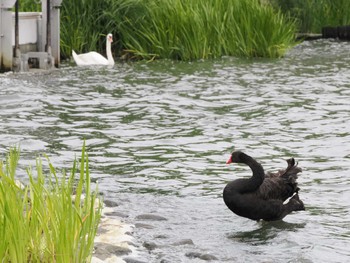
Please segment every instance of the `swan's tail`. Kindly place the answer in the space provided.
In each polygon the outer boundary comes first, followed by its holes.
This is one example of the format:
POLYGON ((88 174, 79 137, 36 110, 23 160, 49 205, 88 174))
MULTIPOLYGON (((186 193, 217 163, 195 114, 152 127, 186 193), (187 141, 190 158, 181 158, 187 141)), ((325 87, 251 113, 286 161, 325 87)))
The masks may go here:
POLYGON ((283 179, 284 183, 289 186, 288 188, 290 192, 289 194, 297 193, 300 189, 297 186, 297 181, 298 175, 302 170, 298 165, 294 158, 291 158, 287 160, 288 165, 286 169, 282 169, 275 173, 268 173, 267 176, 271 178, 275 177, 279 177, 283 179))
POLYGON ((77 57, 77 56, 76 52, 73 50, 72 51, 72 56, 75 61, 77 57))
POLYGON ((82 64, 80 59, 79 58, 79 57, 73 49, 72 51, 72 55, 73 59, 78 66, 82 64))
POLYGON ((286 179, 290 183, 296 183, 297 177, 298 179, 298 172, 299 174, 302 170, 301 168, 297 166, 298 164, 295 160, 294 158, 291 158, 287 160, 288 165, 286 169, 280 176, 286 179))

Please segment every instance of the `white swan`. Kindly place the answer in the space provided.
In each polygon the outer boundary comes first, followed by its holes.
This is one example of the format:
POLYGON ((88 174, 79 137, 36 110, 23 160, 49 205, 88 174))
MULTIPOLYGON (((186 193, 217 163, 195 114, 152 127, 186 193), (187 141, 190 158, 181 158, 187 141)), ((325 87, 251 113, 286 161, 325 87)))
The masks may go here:
POLYGON ((114 60, 111 51, 111 44, 113 41, 113 37, 111 33, 109 33, 106 38, 106 49, 107 59, 100 54, 94 51, 82 54, 77 55, 73 49, 72 51, 72 55, 74 60, 78 66, 99 65, 109 65, 113 66, 114 64, 114 60))

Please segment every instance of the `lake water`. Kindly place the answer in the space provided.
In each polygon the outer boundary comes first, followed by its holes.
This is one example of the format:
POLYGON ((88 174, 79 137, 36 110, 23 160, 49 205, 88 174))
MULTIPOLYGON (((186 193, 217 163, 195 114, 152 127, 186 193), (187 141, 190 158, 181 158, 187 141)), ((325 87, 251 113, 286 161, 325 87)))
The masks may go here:
POLYGON ((34 157, 41 153, 49 155, 55 167, 69 169, 75 156, 79 156, 84 137, 87 143, 93 180, 99 182, 99 188, 105 199, 118 203, 116 210, 126 223, 136 224, 133 235, 139 251, 137 261, 150 262, 224 262, 350 262, 350 42, 322 41, 304 42, 289 52, 286 57, 279 60, 226 58, 188 63, 169 61, 140 62, 117 64, 112 68, 94 67, 82 69, 66 63, 58 70, 42 73, 0 74, 0 144, 3 157, 9 146, 20 144, 22 165, 34 164, 34 157), (281 222, 256 222, 234 215, 223 203, 222 190, 229 180, 250 176, 250 169, 242 165, 225 166, 225 162, 233 149, 239 149, 253 156, 268 170, 274 171, 286 167, 286 158, 295 157, 303 171, 299 179, 300 197, 305 203, 306 211, 290 214, 281 222), (162 216, 167 220, 142 220, 137 217, 143 214, 162 216))

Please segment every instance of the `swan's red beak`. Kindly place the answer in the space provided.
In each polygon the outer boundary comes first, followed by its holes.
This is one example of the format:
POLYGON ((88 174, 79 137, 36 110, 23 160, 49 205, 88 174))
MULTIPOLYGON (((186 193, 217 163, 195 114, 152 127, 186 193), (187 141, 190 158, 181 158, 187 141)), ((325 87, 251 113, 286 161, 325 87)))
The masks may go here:
POLYGON ((232 156, 229 156, 231 157, 227 160, 226 164, 228 164, 232 163, 232 156))

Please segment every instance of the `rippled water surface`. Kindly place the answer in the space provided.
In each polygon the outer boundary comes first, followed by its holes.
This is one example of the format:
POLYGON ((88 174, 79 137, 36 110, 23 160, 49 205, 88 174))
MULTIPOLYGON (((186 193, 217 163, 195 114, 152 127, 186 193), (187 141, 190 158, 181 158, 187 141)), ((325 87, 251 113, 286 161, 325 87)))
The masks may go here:
POLYGON ((0 75, 0 138, 1 152, 5 153, 9 146, 20 143, 23 163, 33 163, 35 155, 46 152, 56 167, 70 167, 75 156, 79 154, 84 137, 87 141, 93 179, 99 181, 99 188, 106 198, 118 203, 117 211, 125 216, 125 221, 137 225, 134 234, 140 253, 140 260, 147 262, 201 262, 212 257, 212 262, 350 262, 350 44, 346 42, 315 41, 302 43, 281 60, 223 58, 218 60, 188 63, 168 61, 142 62, 126 64, 116 64, 114 68, 80 68, 67 64, 52 72, 0 75), (292 214, 279 223, 255 222, 236 216, 227 209, 222 200, 222 189, 229 180, 250 176, 250 170, 242 165, 226 166, 225 162, 233 148, 245 151, 261 162, 265 169, 273 171, 286 166, 285 159, 294 156, 304 170, 300 178, 300 197, 305 203, 306 211, 292 214), (147 222, 136 219, 139 214, 156 214, 168 220, 147 222))

